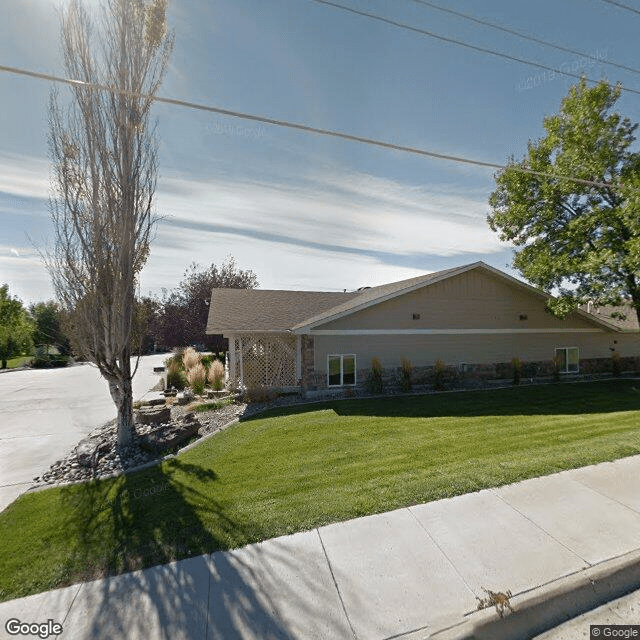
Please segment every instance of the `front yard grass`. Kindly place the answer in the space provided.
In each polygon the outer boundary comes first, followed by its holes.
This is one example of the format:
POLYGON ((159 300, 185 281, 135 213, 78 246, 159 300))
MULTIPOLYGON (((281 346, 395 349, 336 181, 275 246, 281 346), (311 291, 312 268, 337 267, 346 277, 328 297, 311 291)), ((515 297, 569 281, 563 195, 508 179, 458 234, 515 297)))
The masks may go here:
POLYGON ((164 464, 119 478, 28 493, 0 514, 0 601, 61 586, 245 544, 330 523, 640 453, 640 383, 631 379, 604 382, 539 386, 419 396, 341 401, 280 409, 233 426, 164 464))

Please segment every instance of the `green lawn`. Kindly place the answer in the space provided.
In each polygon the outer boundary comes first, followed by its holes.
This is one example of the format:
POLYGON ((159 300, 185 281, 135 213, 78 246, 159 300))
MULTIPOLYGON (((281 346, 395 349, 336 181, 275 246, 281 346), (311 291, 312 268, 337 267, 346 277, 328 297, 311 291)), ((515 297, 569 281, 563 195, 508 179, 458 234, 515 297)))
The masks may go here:
POLYGON ((124 477, 65 488, 52 489, 23 496, 0 515, 0 601, 88 579, 232 547, 333 522, 640 453, 640 381, 620 380, 606 382, 539 386, 397 398, 340 401, 273 411, 268 416, 241 422, 163 465, 124 477))
POLYGON ((7 360, 7 368, 15 368, 20 367, 30 362, 33 358, 33 356, 20 356, 7 360))

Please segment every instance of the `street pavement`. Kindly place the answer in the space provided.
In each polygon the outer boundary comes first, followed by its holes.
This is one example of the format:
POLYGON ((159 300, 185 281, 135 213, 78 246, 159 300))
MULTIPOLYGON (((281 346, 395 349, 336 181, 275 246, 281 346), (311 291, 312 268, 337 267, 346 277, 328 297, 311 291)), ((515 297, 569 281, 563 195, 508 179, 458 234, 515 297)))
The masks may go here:
MULTIPOLYGON (((31 485, 33 478, 40 475, 74 448, 78 442, 96 428, 116 417, 116 409, 109 392, 107 383, 94 366, 85 364, 66 368, 24 370, 1 373, 0 379, 0 512, 31 485)), ((167 353, 142 357, 133 382, 134 401, 140 398, 160 380, 152 367, 162 365, 167 353)))
MULTIPOLYGON (((607 606, 583 618, 584 613, 640 588, 640 455, 492 489, 334 524, 225 552, 218 552, 144 570, 60 589, 0 604, 0 637, 12 637, 5 626, 10 618, 25 623, 57 623, 63 628, 58 637, 71 639, 220 640, 460 640, 464 639, 497 640, 532 638, 552 629, 559 634, 565 621, 572 619, 580 636, 546 635, 543 639, 589 638, 588 622, 611 619, 607 606), (479 599, 488 599, 488 591, 503 595, 504 619, 493 606, 477 610, 479 599)), ((616 621, 639 624, 637 599, 619 607, 616 621)))

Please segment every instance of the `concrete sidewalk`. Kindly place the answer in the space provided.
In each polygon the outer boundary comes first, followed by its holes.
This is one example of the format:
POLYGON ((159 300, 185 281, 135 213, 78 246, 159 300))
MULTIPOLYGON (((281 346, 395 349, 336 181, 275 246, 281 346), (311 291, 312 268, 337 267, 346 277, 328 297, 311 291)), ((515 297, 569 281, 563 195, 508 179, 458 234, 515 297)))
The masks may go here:
POLYGON ((243 639, 268 640, 318 639, 399 640, 471 638, 530 638, 603 603, 640 588, 640 455, 625 459, 331 525, 227 552, 219 552, 120 576, 74 586, 0 604, 0 637, 12 637, 4 627, 8 619, 40 623, 50 620, 62 624, 62 639, 243 639), (483 589, 512 594, 508 602, 515 611, 501 619, 493 607, 477 611, 478 598, 488 597, 483 589))

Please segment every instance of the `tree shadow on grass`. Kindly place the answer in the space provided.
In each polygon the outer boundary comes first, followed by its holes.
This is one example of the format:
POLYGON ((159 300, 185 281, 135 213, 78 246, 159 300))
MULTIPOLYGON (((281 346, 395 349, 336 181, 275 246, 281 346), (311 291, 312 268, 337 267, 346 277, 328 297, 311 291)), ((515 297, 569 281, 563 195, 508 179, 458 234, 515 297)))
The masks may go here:
MULTIPOLYGON (((323 620, 323 611, 314 609, 323 597, 300 597, 299 582, 305 583, 305 594, 315 591, 314 576, 300 573, 299 558, 283 556, 275 573, 264 562, 257 577, 251 562, 260 558, 250 553, 217 551, 242 545, 251 540, 261 539, 261 527, 253 522, 237 522, 215 498, 216 472, 172 458, 168 463, 106 481, 92 482, 66 488, 63 495, 63 506, 68 515, 64 524, 70 547, 62 572, 73 580, 93 580, 82 585, 64 624, 64 637, 83 638, 225 638, 267 638, 286 640, 301 636, 293 631, 295 617, 323 620), (297 571, 297 587, 280 578, 280 571, 291 577, 297 571), (296 616, 282 616, 287 607, 298 611, 296 616)), ((327 637, 343 637, 345 621, 340 621, 327 637)))
POLYGON ((411 395, 400 395, 385 397, 336 400, 273 408, 261 413, 239 418, 243 421, 249 421, 272 417, 293 415, 324 410, 330 410, 342 416, 409 417, 460 417, 593 414, 640 410, 640 382, 636 380, 611 380, 607 381, 568 384, 517 386, 507 388, 411 395))

